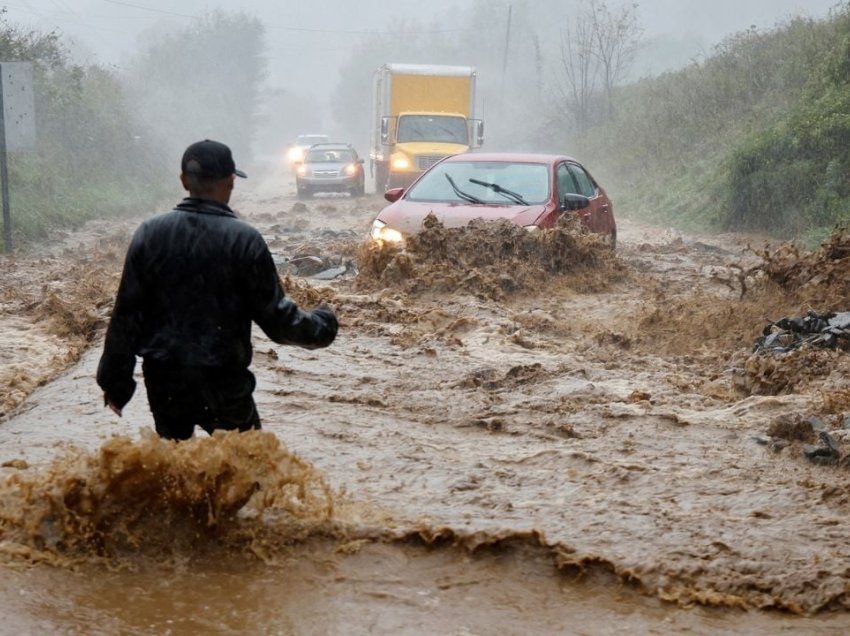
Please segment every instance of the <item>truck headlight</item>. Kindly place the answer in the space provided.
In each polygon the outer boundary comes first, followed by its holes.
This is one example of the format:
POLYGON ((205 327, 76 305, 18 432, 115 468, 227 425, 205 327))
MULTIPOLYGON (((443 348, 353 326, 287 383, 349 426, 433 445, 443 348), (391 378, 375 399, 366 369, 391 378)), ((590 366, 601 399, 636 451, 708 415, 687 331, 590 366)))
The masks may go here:
POLYGON ((386 223, 376 219, 373 223, 370 233, 371 238, 377 242, 395 244, 399 244, 403 243, 404 239, 401 233, 394 229, 387 227, 386 223))
POLYGON ((299 162, 303 160, 303 152, 299 147, 294 147, 289 150, 287 155, 288 159, 291 163, 299 162))
POLYGON ((410 162, 408 158, 403 156, 399 156, 392 160, 392 168, 399 170, 407 170, 410 166, 410 162))
POLYGON ((524 229, 530 232, 535 232, 540 230, 540 227, 536 225, 527 225, 522 227, 524 228, 524 229))

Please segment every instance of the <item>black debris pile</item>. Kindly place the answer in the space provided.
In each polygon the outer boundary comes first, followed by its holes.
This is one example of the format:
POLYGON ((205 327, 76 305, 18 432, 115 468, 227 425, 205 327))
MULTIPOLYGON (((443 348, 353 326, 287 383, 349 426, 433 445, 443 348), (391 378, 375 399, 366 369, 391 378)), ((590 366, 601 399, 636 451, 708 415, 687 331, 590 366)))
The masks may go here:
POLYGON ((755 353, 785 353, 807 346, 816 348, 850 350, 850 311, 822 313, 809 311, 804 317, 783 318, 768 325, 754 347, 755 353))
MULTIPOLYGON (((844 454, 836 440, 836 432, 829 431, 827 425, 817 416, 804 417, 800 416, 782 415, 772 422, 766 434, 753 435, 753 441, 767 447, 777 453, 792 445, 797 445, 801 454, 813 464, 837 466, 845 468, 850 467, 850 454, 844 454)), ((850 418, 846 418, 840 432, 845 434, 850 428, 850 418)))
POLYGON ((319 280, 330 280, 338 278, 356 276, 357 270, 352 259, 343 257, 323 257, 315 255, 310 255, 287 257, 272 255, 277 268, 282 275, 292 275, 311 278, 319 280))

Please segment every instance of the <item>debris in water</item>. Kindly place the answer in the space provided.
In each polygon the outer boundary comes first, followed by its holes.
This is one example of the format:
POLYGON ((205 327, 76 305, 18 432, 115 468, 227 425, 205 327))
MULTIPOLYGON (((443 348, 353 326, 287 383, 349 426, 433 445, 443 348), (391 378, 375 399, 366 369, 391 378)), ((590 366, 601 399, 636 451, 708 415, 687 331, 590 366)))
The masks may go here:
POLYGON ((850 311, 822 313, 810 311, 803 317, 783 318, 774 322, 764 329, 763 334, 754 347, 754 351, 761 353, 785 353, 805 346, 822 348, 850 350, 850 311))

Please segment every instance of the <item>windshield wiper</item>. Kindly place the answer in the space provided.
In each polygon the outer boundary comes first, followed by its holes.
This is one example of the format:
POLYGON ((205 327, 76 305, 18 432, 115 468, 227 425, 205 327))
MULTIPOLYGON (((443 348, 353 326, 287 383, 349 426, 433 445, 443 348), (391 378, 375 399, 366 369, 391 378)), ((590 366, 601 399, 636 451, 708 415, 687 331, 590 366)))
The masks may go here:
POLYGON ((450 175, 447 173, 444 175, 449 182, 456 195, 467 202, 479 204, 483 204, 484 202, 473 195, 465 192, 460 189, 450 175))
POLYGON ((447 142, 452 143, 464 143, 465 141, 460 138, 457 134, 457 130, 445 126, 441 126, 437 129, 441 132, 445 133, 447 138, 447 142))
POLYGON ((529 205, 520 194, 508 189, 504 188, 498 184, 485 182, 470 177, 469 182, 474 184, 486 187, 492 190, 498 194, 502 195, 522 205, 529 205))

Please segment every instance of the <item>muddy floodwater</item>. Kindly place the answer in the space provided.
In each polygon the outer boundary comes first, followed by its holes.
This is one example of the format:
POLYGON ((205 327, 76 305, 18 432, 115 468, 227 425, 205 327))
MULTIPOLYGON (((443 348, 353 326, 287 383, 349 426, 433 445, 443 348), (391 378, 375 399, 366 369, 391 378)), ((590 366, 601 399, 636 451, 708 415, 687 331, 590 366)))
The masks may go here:
POLYGON ((141 388, 120 419, 105 408, 94 375, 127 241, 141 218, 98 223, 0 259, 0 634, 134 634, 846 634, 850 628, 850 449, 848 353, 839 350, 802 350, 779 356, 755 355, 752 346, 768 322, 807 310, 847 311, 845 252, 806 254, 736 235, 698 237, 634 222, 618 207, 618 252, 568 226, 541 237, 492 223, 453 233, 433 223, 407 252, 378 251, 363 242, 383 198, 330 196, 297 202, 291 177, 272 173, 239 182, 232 206, 267 237, 288 293, 307 308, 325 299, 339 311, 340 334, 330 349, 311 351, 277 345, 254 329, 256 397, 265 430, 246 434, 204 435, 179 445, 157 439, 141 388))

